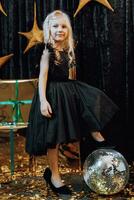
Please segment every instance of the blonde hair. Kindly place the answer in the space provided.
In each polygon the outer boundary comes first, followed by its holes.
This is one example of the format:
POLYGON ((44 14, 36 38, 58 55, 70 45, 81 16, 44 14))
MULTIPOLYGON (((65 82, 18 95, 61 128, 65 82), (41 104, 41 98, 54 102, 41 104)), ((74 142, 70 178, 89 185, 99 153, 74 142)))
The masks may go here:
POLYGON ((57 18, 60 17, 64 18, 65 22, 66 20, 66 25, 68 29, 68 36, 64 42, 63 43, 63 48, 68 49, 68 51, 69 63, 73 63, 71 62, 75 59, 74 50, 74 46, 73 33, 70 20, 68 16, 68 15, 63 12, 59 10, 56 10, 54 11, 47 16, 43 24, 44 39, 44 43, 49 43, 53 44, 53 39, 52 39, 50 30, 51 26, 51 21, 57 17, 57 18))

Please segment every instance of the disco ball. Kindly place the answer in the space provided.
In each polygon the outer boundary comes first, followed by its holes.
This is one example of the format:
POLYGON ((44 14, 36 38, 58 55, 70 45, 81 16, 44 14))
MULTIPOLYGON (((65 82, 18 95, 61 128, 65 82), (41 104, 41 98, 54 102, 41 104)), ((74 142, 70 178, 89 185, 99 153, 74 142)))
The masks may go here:
POLYGON ((97 194, 101 194, 108 195, 115 194, 123 190, 128 182, 129 176, 129 167, 127 162, 123 155, 116 151, 112 149, 99 149, 94 151, 87 157, 87 158, 84 163, 83 168, 83 176, 86 183, 92 191, 96 192, 97 194))

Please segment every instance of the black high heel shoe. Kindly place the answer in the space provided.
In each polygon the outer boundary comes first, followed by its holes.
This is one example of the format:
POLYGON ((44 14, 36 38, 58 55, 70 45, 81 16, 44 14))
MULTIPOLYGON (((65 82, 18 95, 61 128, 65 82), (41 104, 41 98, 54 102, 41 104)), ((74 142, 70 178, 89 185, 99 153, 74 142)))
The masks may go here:
POLYGON ((50 169, 48 168, 46 168, 44 173, 43 176, 47 184, 49 184, 49 185, 53 192, 55 192, 59 194, 71 195, 72 193, 72 192, 66 185, 56 188, 52 183, 51 178, 52 174, 50 169))
POLYGON ((102 141, 98 142, 100 141, 95 141, 96 147, 98 149, 103 149, 101 148, 110 149, 114 149, 115 147, 115 146, 108 142, 104 140, 105 141, 102 141))

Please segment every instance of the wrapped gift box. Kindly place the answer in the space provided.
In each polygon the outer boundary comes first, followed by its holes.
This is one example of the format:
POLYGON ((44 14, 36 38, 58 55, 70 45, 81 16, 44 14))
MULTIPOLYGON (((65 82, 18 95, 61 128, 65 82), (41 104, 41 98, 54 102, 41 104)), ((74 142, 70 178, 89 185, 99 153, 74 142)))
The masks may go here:
POLYGON ((0 80, 0 123, 10 122, 13 123, 24 122, 24 123, 28 121, 28 117, 30 109, 32 99, 35 91, 37 87, 37 84, 38 80, 36 79, 30 79, 26 80, 0 80))

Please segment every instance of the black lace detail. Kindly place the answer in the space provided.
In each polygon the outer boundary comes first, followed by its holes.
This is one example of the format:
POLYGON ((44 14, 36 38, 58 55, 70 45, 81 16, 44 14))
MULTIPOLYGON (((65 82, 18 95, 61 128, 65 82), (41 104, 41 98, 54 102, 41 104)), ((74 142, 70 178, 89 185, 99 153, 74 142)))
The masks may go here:
POLYGON ((76 69, 76 60, 74 58, 70 64, 69 63, 69 68, 71 68, 75 67, 76 69))
POLYGON ((69 75, 69 68, 74 67, 76 64, 74 59, 70 65, 69 61, 68 52, 67 50, 59 51, 58 50, 59 57, 57 57, 56 52, 50 43, 45 44, 43 43, 36 45, 35 58, 36 67, 38 64, 38 69, 40 69, 40 60, 44 50, 47 49, 48 49, 50 53, 49 66, 49 75, 48 79, 51 80, 67 80, 69 75))
POLYGON ((48 44, 44 44, 44 49, 46 47, 49 51, 50 53, 54 53, 54 49, 51 43, 46 43, 48 44))

